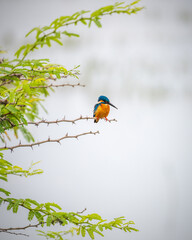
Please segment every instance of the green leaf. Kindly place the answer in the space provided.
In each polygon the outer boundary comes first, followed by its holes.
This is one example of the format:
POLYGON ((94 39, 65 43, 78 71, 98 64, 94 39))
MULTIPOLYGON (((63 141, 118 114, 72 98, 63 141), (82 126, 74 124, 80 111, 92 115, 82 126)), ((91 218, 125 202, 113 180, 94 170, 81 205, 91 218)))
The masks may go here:
POLYGON ((0 199, 0 206, 4 200, 5 199, 0 199))
POLYGON ((78 34, 73 33, 65 31, 63 31, 62 34, 64 34, 70 37, 72 36, 76 37, 80 37, 80 35, 78 34))
POLYGON ((15 54, 15 55, 18 59, 21 53, 26 47, 26 45, 24 45, 20 47, 15 54))
POLYGON ((102 232, 103 231, 103 227, 100 225, 98 225, 99 230, 102 232))
POLYGON ((9 99, 10 102, 14 102, 16 92, 15 94, 14 90, 13 92, 10 92, 9 99))
POLYGON ((34 211, 32 209, 30 212, 29 210, 28 216, 28 220, 31 221, 33 219, 34 215, 34 211))
POLYGON ((86 231, 84 227, 81 228, 81 233, 82 237, 85 237, 86 231))
POLYGON ((56 42, 61 45, 63 45, 63 43, 55 37, 49 37, 49 39, 56 42))
POLYGON ((23 204, 25 207, 29 209, 31 206, 31 204, 27 201, 25 200, 23 204))
POLYGON ((26 126, 27 124, 27 120, 22 116, 24 115, 20 115, 21 120, 26 126))
POLYGON ((101 236, 104 237, 104 235, 102 233, 95 229, 94 232, 95 232, 101 236))
POLYGON ((92 21, 92 20, 90 19, 88 26, 90 29, 92 21))
POLYGON ((52 222, 52 216, 50 215, 49 214, 46 221, 48 227, 49 226, 50 226, 52 222))
POLYGON ((95 11, 91 14, 91 18, 99 16, 101 12, 100 9, 95 11))
POLYGON ((134 5, 138 3, 139 2, 141 1, 139 0, 133 2, 129 5, 134 5))
POLYGON ((60 210, 62 210, 62 209, 58 204, 52 203, 46 203, 46 205, 55 207, 56 208, 60 210))
POLYGON ((89 214, 88 217, 90 220, 94 220, 92 219, 97 220, 102 220, 101 216, 95 213, 91 214, 89 214))
POLYGON ((111 12, 114 8, 114 6, 112 5, 108 5, 110 6, 103 7, 99 10, 103 13, 106 12, 111 12))
POLYGON ((87 231, 88 233, 92 240, 93 238, 94 240, 94 234, 92 229, 91 228, 87 229, 87 231))
POLYGON ((46 42, 49 48, 50 47, 51 47, 50 39, 48 37, 46 38, 46 42))
POLYGON ((41 29, 37 27, 34 28, 28 32, 25 36, 25 37, 29 36, 32 32, 36 30, 37 32, 41 29))
POLYGON ((8 181, 7 178, 8 177, 0 176, 0 179, 7 182, 8 181))
POLYGON ((96 17, 95 19, 93 19, 94 22, 100 29, 102 26, 100 22, 96 17))
POLYGON ((87 25, 87 22, 83 19, 85 18, 81 18, 80 21, 85 25, 87 25))
POLYGON ((20 202, 21 204, 21 199, 17 200, 13 206, 13 213, 17 213, 20 202))
POLYGON ((17 110, 14 106, 10 105, 9 104, 6 108, 12 113, 15 114, 19 114, 20 113, 19 110, 17 110))
POLYGON ((19 128, 21 131, 24 137, 28 142, 33 141, 34 142, 35 141, 33 137, 29 131, 23 126, 19 126, 19 128))
POLYGON ((33 204, 37 206, 39 206, 39 203, 37 201, 30 199, 25 199, 25 201, 26 201, 33 204))
POLYGON ((42 220, 42 216, 40 212, 36 211, 34 211, 34 213, 38 221, 42 220))
POLYGON ((12 206, 13 208, 14 203, 10 202, 8 206, 7 207, 8 212, 10 209, 11 211, 12 206))
POLYGON ((11 193, 6 190, 2 188, 0 188, 0 192, 4 193, 6 196, 9 196, 10 194, 11 193))

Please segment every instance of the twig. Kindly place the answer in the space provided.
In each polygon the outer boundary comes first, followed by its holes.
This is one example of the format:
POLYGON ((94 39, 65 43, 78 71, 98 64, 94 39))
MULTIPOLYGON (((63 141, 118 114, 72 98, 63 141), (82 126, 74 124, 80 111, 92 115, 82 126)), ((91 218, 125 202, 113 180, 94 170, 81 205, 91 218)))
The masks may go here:
POLYGON ((6 81, 0 84, 0 87, 4 85, 8 84, 12 82, 12 80, 10 80, 8 81, 6 83, 6 81))
POLYGON ((28 226, 20 227, 5 228, 0 228, 0 232, 2 232, 16 235, 20 235, 29 237, 29 235, 27 234, 22 233, 10 232, 13 231, 20 230, 24 230, 28 228, 35 227, 37 227, 43 223, 38 223, 33 225, 32 224, 26 225, 28 226))
POLYGON ((31 227, 37 227, 43 223, 38 223, 33 225, 31 224, 30 224, 26 226, 22 227, 18 227, 4 228, 0 228, 0 231, 7 231, 20 230, 24 230, 31 227))
MULTIPOLYGON (((40 86, 29 86, 29 88, 34 89, 42 88, 46 88, 57 87, 55 88, 60 87, 66 87, 64 86, 76 87, 77 86, 84 87, 86 86, 79 83, 77 84, 61 84, 55 85, 57 84, 52 84, 40 86)), ((18 92, 22 90, 23 89, 21 88, 16 91, 18 92)))
POLYGON ((30 86, 31 89, 39 88, 43 88, 58 87, 63 87, 67 86, 74 87, 79 86, 84 87, 86 86, 79 83, 77 84, 61 84, 55 85, 57 84, 51 84, 43 86, 30 86))
POLYGON ((10 104, 8 105, 13 105, 17 106, 21 107, 25 107, 27 105, 18 105, 20 104, 17 105, 17 103, 11 103, 6 99, 0 99, 0 104, 5 105, 10 104))
POLYGON ((82 214, 83 213, 88 209, 86 208, 84 209, 80 212, 76 212, 76 214, 82 214))
MULTIPOLYGON (((72 122, 70 123, 75 124, 76 121, 83 120, 93 120, 96 118, 92 117, 84 117, 80 116, 80 117, 73 120, 69 120, 65 119, 65 116, 63 119, 52 121, 48 121, 43 119, 37 122, 33 122, 31 121, 27 122, 28 126, 30 124, 38 126, 43 123, 48 125, 51 124, 57 124, 63 122, 72 122)), ((116 119, 107 120, 110 122, 114 121, 117 122, 117 120, 116 119)), ((22 123, 18 124, 21 125, 25 125, 22 123)))
POLYGON ((73 135, 69 136, 68 133, 64 136, 58 139, 51 139, 49 138, 45 140, 38 142, 37 142, 30 144, 21 144, 21 141, 18 145, 14 146, 10 146, 10 147, 5 145, 2 149, 1 147, 0 150, 4 149, 8 149, 12 151, 13 151, 13 149, 21 147, 29 147, 33 148, 33 146, 34 146, 50 142, 54 142, 61 143, 59 142, 67 138, 74 138, 78 139, 78 137, 85 135, 91 134, 95 134, 94 135, 99 133, 99 131, 95 132, 89 131, 91 132, 87 132, 80 134, 72 136, 73 135))
POLYGON ((29 235, 27 234, 21 233, 11 232, 7 230, 1 230, 0 228, 0 232, 11 234, 15 235, 19 235, 29 237, 29 235))

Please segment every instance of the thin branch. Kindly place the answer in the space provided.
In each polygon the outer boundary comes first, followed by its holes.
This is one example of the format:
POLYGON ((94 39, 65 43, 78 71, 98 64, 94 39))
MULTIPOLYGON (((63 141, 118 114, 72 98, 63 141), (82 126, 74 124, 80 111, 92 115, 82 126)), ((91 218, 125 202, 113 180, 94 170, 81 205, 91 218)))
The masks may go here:
POLYGON ((84 209, 80 212, 76 212, 76 214, 82 214, 83 213, 88 209, 86 208, 84 209))
POLYGON ((74 87, 79 86, 84 87, 86 86, 79 83, 77 84, 61 84, 55 85, 57 84, 51 84, 43 86, 30 86, 31 89, 39 88, 43 88, 58 87, 63 87, 67 86, 74 87))
POLYGON ((26 236, 29 237, 29 235, 27 234, 21 233, 11 232, 13 231, 20 230, 24 230, 28 228, 35 227, 37 228, 38 226, 42 224, 43 223, 39 223, 32 225, 33 224, 26 225, 28 226, 20 227, 5 228, 0 228, 0 232, 11 234, 18 235, 26 236))
POLYGON ((20 230, 24 230, 28 228, 35 227, 37 227, 42 224, 41 221, 40 223, 34 224, 35 225, 30 224, 26 226, 22 227, 18 227, 4 228, 0 228, 0 231, 9 231, 20 230))
MULTIPOLYGON (((77 84, 61 84, 55 85, 57 84, 52 84, 40 86, 29 86, 29 88, 33 89, 44 88, 44 89, 46 88, 57 87, 55 88, 60 87, 64 87, 68 86, 72 87, 81 86, 79 87, 84 87, 86 86, 79 83, 77 84)), ((16 91, 18 92, 23 90, 23 88, 22 88, 21 88, 16 91)))
POLYGON ((9 104, 10 105, 15 105, 21 107, 25 107, 27 105, 18 105, 20 104, 17 105, 17 103, 11 103, 6 99, 0 99, 0 104, 5 105, 9 104))
POLYGON ((8 81, 6 83, 6 81, 0 84, 0 87, 4 85, 8 84, 12 82, 12 80, 10 80, 8 81))
MULTIPOLYGON (((65 116, 63 119, 52 121, 48 121, 43 119, 37 122, 33 122, 31 121, 27 122, 28 126, 30 124, 38 126, 43 123, 48 125, 51 124, 57 124, 63 122, 72 122, 70 123, 75 124, 75 122, 82 120, 93 120, 96 118, 92 117, 84 117, 80 116, 80 117, 73 120, 69 120, 65 119, 65 116)), ((116 119, 107 120, 110 122, 114 121, 117 122, 117 120, 116 119)), ((21 125, 25 125, 22 123, 18 124, 21 125)))
POLYGON ((0 228, 0 232, 11 234, 16 235, 24 236, 29 237, 29 235, 27 234, 21 233, 11 232, 7 230, 1 230, 0 228))
POLYGON ((4 149, 8 149, 12 151, 14 150, 12 149, 23 147, 29 147, 33 148, 33 146, 39 145, 50 142, 56 142, 60 144, 60 140, 61 141, 68 138, 74 138, 78 139, 78 137, 85 135, 91 134, 95 134, 94 135, 99 133, 99 131, 95 132, 89 131, 91 132, 87 132, 80 134, 72 136, 68 135, 68 133, 64 136, 58 139, 51 139, 49 138, 45 140, 38 142, 37 142, 30 144, 21 144, 21 141, 18 145, 14 146, 10 146, 10 147, 5 145, 2 149, 1 147, 0 150, 4 149))

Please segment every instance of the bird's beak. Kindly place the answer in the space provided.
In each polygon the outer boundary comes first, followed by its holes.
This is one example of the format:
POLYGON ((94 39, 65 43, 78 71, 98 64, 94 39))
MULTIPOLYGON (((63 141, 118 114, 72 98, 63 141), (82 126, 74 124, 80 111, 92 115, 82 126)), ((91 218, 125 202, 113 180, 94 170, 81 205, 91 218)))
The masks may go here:
POLYGON ((113 104, 109 102, 108 104, 117 109, 119 109, 113 105, 113 104))

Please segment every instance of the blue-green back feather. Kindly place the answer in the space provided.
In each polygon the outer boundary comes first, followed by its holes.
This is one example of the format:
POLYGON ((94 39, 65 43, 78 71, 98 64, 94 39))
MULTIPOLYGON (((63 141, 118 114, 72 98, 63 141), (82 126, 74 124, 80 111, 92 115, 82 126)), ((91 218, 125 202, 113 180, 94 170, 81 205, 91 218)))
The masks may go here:
POLYGON ((96 103, 98 104, 95 104, 93 113, 93 117, 95 117, 95 112, 96 114, 97 108, 100 107, 98 106, 102 104, 100 103, 96 103))

